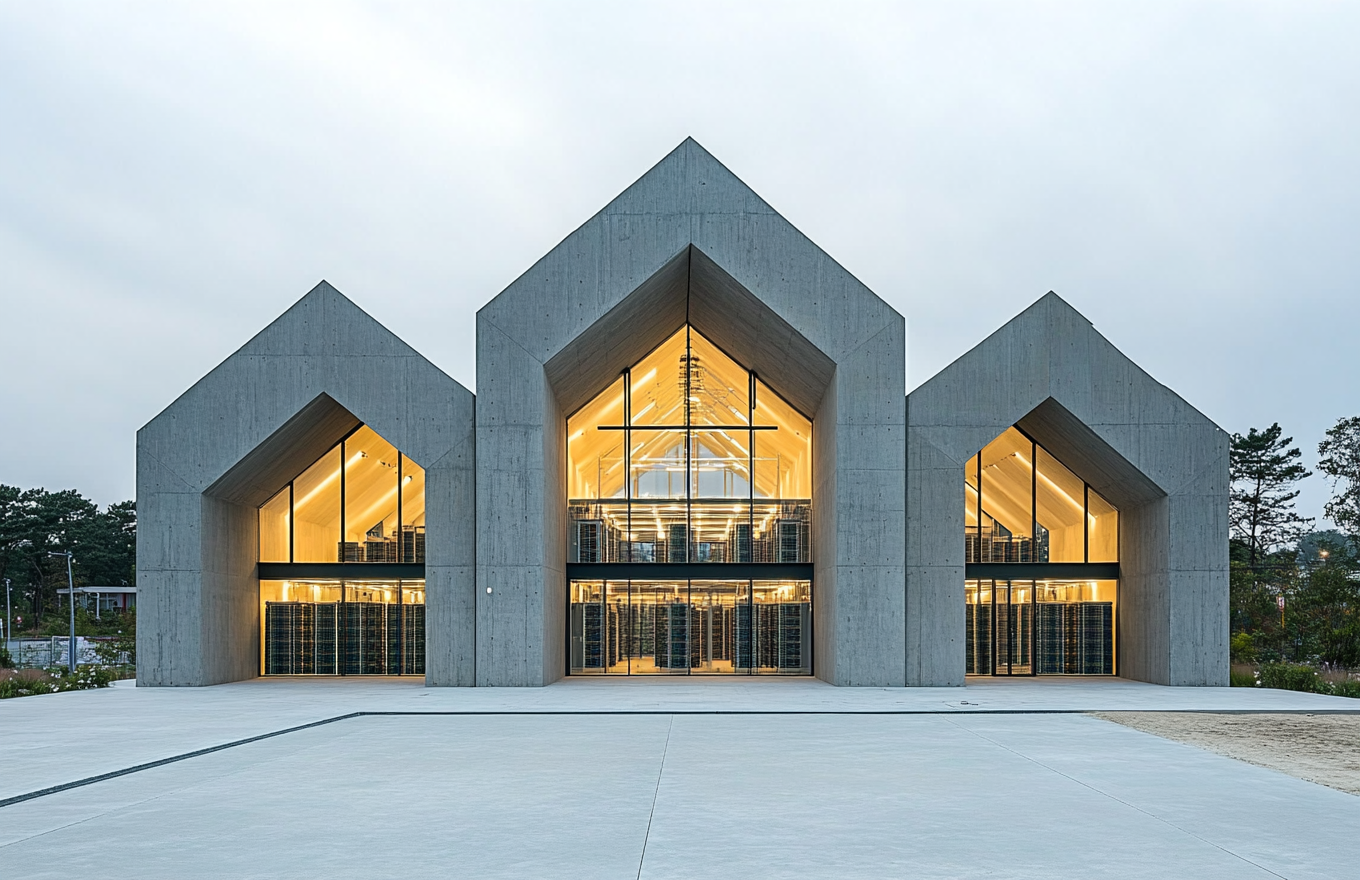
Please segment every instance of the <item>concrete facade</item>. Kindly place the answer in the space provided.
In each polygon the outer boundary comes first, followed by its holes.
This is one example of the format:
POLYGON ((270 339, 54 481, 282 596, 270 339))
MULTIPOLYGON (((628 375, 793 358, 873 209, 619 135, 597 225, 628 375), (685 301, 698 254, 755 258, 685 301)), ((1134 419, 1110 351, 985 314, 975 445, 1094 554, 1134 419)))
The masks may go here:
POLYGON ((1120 509, 1119 673, 1167 684, 1224 684, 1227 678, 1227 437, 1220 429, 1125 358, 1060 298, 1050 294, 907 397, 904 318, 811 242, 699 145, 688 139, 477 312, 477 399, 324 282, 146 425, 138 434, 139 684, 200 685, 256 677, 260 644, 257 507, 362 422, 426 468, 426 681, 430 685, 542 686, 566 674, 567 586, 566 418, 687 322, 813 420, 813 673, 831 684, 856 686, 959 685, 964 679, 963 463, 1012 424, 1020 426, 1120 509))
POLYGON ((908 678, 913 685, 958 685, 964 681, 964 463, 1010 426, 1018 425, 1120 510, 1119 674, 1159 684, 1220 686, 1228 684, 1227 548, 1228 436, 1215 424, 1131 362, 1060 297, 1051 292, 909 395, 907 409, 908 529, 907 540, 908 678))
POLYGON ((743 362, 814 421, 814 618, 816 675, 836 684, 889 686, 905 684, 903 603, 905 320, 792 226, 692 139, 681 145, 478 312, 477 511, 478 684, 541 686, 564 675, 566 591, 565 418, 688 320, 698 331, 743 362))
POLYGON ((428 602, 427 679, 434 684, 472 684, 474 656, 470 609, 473 586, 473 396, 324 281, 137 432, 137 461, 139 626, 138 631, 138 683, 145 685, 207 685, 259 675, 258 507, 359 423, 367 423, 426 469, 428 541, 426 573, 428 602))

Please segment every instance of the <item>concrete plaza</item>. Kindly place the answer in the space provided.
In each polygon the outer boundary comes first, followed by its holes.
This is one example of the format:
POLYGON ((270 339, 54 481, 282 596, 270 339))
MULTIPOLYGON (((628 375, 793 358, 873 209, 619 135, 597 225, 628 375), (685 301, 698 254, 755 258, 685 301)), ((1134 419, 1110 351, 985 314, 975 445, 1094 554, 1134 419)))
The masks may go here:
POLYGON ((132 688, 21 698, 0 705, 0 876, 211 877, 1055 877, 1345 877, 1360 863, 1360 798, 1080 714, 1085 710, 1354 712, 1356 701, 1255 689, 1165 688, 1118 680, 986 681, 955 689, 847 689, 808 680, 570 680, 538 689, 427 689, 416 680, 260 680, 202 689, 132 688), (248 742, 74 787, 61 786, 243 740, 248 742))

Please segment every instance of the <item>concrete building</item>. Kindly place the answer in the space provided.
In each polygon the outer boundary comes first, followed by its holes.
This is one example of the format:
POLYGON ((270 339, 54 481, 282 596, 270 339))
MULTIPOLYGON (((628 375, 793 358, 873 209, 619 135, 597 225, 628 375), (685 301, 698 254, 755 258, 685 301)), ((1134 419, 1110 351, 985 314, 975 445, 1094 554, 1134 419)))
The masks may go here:
POLYGON ((139 684, 202 685, 263 675, 419 674, 431 685, 537 686, 568 675, 787 674, 854 686, 961 685, 967 675, 1097 674, 1184 685, 1227 684, 1227 435, 1127 359, 1052 292, 908 396, 905 391, 905 319, 805 237, 694 141, 687 140, 477 312, 478 391, 474 397, 324 282, 138 432, 139 684))

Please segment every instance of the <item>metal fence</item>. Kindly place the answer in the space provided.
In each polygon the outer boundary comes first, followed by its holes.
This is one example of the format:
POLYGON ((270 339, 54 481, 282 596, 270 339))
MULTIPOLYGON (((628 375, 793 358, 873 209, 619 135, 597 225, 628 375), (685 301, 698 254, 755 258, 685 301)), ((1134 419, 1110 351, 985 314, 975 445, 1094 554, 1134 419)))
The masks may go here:
MULTIPOLYGON (((69 636, 53 636, 39 639, 15 639, 7 643, 15 666, 19 668, 42 668, 69 665, 69 636)), ((77 664, 104 665, 105 661, 96 653, 96 645, 112 641, 108 638, 97 638, 77 637, 76 656, 77 664)), ((125 652, 116 656, 114 665, 128 665, 129 659, 125 652)))

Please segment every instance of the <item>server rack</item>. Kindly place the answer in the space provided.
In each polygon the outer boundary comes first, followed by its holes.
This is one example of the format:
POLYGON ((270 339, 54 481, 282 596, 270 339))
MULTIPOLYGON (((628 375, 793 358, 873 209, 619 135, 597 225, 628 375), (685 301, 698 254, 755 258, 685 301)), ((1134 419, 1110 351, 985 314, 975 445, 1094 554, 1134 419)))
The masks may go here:
MULTIPOLYGON (((1034 657, 1036 674, 1113 675, 1113 602, 1046 602, 1035 605, 1034 657)), ((966 626, 967 673, 971 674, 991 671, 989 660, 979 648, 989 643, 984 632, 990 619, 989 608, 984 605, 967 605, 966 626)), ((1028 605, 1010 606, 1010 621, 999 610, 999 624, 1005 622, 1010 627, 1012 658, 1015 664, 1022 666, 1029 655, 1026 625, 1028 605)))
POLYGON ((690 604, 677 602, 656 607, 655 621, 654 656, 655 664, 658 668, 681 669, 689 667, 693 662, 694 658, 690 650, 690 604))
POLYGON ((738 523, 733 526, 732 553, 734 562, 745 563, 752 561, 752 525, 748 523, 738 523))
POLYGON ((667 528, 666 560, 670 563, 686 563, 688 559, 688 529, 686 524, 680 523, 672 523, 667 528))
POLYGON ((1113 605, 1108 602, 1087 602, 1078 604, 1080 643, 1080 670, 1082 674, 1113 674, 1113 605))
POLYGON ((424 603, 399 606, 403 609, 403 625, 401 637, 403 643, 402 674, 425 675, 425 632, 426 616, 424 603))
POLYGON ((314 673, 321 675, 333 675, 338 673, 339 654, 338 649, 338 633, 339 607, 337 603, 313 604, 315 619, 314 630, 315 636, 314 647, 314 673))
POLYGON ((1036 646, 1036 674, 1059 674, 1068 671, 1071 662, 1067 650, 1071 640, 1067 638, 1067 630, 1071 615, 1065 612, 1069 605, 1061 603, 1039 603, 1037 607, 1036 646))
POLYGON ((264 675, 334 675, 425 674, 425 606, 421 604, 408 605, 346 602, 331 603, 277 602, 265 602, 264 649, 264 675))
POLYGON ((777 618, 778 634, 776 656, 776 667, 782 671, 800 671, 804 668, 803 657, 804 634, 808 628, 809 606, 804 603, 781 603, 777 607, 777 618))

